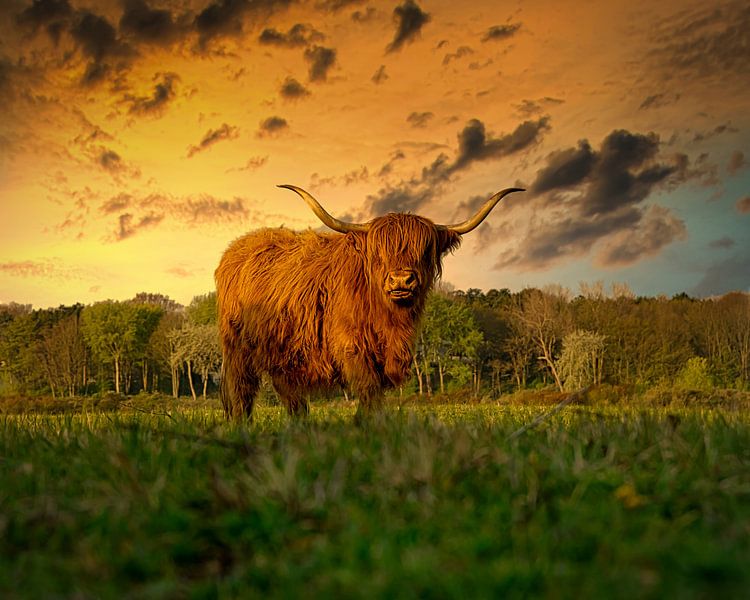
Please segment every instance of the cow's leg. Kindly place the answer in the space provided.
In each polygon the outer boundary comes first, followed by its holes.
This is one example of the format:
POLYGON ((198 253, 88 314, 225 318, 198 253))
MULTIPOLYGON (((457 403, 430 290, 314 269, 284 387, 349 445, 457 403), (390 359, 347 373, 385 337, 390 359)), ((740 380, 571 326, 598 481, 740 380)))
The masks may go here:
POLYGON ((359 424, 364 422, 374 416, 382 414, 384 398, 381 389, 374 387, 369 387, 365 388, 358 388, 356 391, 359 398, 357 409, 355 416, 355 422, 359 424))
POLYGON ((355 422, 359 424, 365 421, 371 416, 382 412, 383 402, 383 395, 380 382, 375 374, 378 370, 365 356, 349 351, 342 367, 342 372, 344 379, 358 399, 355 422))
POLYGON ((309 404, 307 395, 298 388, 288 385, 285 379, 281 377, 273 377, 273 384, 287 410, 288 414, 293 417, 306 417, 309 413, 309 404))
POLYGON ((252 421, 252 414, 255 397, 260 385, 260 377, 251 367, 243 362, 239 354, 225 351, 222 364, 222 376, 220 390, 220 395, 226 418, 230 419, 239 420, 245 418, 252 421))

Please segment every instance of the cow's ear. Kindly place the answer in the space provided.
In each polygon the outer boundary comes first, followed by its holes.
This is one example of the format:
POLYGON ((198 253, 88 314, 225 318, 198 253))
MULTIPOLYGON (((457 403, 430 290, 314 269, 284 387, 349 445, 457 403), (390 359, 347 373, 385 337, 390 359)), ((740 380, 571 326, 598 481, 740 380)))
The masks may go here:
POLYGON ((461 235, 449 229, 444 229, 439 231, 440 237, 440 251, 442 255, 448 252, 452 252, 460 246, 462 240, 461 235))

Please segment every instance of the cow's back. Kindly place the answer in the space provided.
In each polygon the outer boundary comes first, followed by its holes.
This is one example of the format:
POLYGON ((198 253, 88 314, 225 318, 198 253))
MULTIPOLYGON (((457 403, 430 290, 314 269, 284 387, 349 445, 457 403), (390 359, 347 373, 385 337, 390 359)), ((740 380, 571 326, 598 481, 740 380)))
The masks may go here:
POLYGON ((284 228, 255 230, 233 241, 225 252, 215 273, 220 333, 225 350, 243 353, 248 363, 258 370, 272 372, 290 371, 309 377, 314 373, 303 373, 317 365, 330 372, 325 346, 321 333, 324 305, 327 298, 332 258, 331 251, 338 236, 307 231, 299 233, 284 228))

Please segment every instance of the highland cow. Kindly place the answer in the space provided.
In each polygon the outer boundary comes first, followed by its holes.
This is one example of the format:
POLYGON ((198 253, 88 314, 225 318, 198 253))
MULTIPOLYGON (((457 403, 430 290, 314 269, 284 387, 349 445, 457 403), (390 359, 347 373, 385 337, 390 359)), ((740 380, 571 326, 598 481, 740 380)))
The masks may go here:
POLYGON ((296 186, 283 185, 301 196, 324 224, 338 233, 296 232, 283 228, 263 229, 246 234, 230 244, 215 272, 221 344, 223 351, 221 398, 227 418, 250 418, 263 373, 267 373, 291 416, 308 413, 308 391, 350 388, 358 398, 358 418, 381 407, 384 389, 401 385, 410 373, 414 341, 429 290, 441 273, 443 255, 459 247, 461 236, 477 227, 504 196, 521 189, 510 188, 493 195, 471 219, 456 225, 440 226, 423 217, 395 212, 364 223, 346 223, 332 217, 311 195, 296 186))

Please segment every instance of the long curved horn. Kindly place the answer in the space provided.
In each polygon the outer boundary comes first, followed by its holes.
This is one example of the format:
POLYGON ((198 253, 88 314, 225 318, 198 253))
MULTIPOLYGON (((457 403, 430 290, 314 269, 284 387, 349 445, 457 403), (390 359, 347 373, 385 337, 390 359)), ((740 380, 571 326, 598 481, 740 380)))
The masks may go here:
POLYGON ((462 235, 467 233, 478 227, 500 200, 507 195, 514 192, 525 191, 525 189, 519 188, 508 188, 494 194, 491 198, 486 201, 473 217, 461 223, 438 227, 450 230, 462 235))
POLYGON ((337 219, 328 213, 313 196, 304 190, 296 186, 287 184, 277 185, 277 187, 288 189, 295 192, 306 201, 317 217, 327 226, 335 231, 342 233, 361 231, 363 232, 369 230, 369 224, 353 223, 348 223, 337 219))

